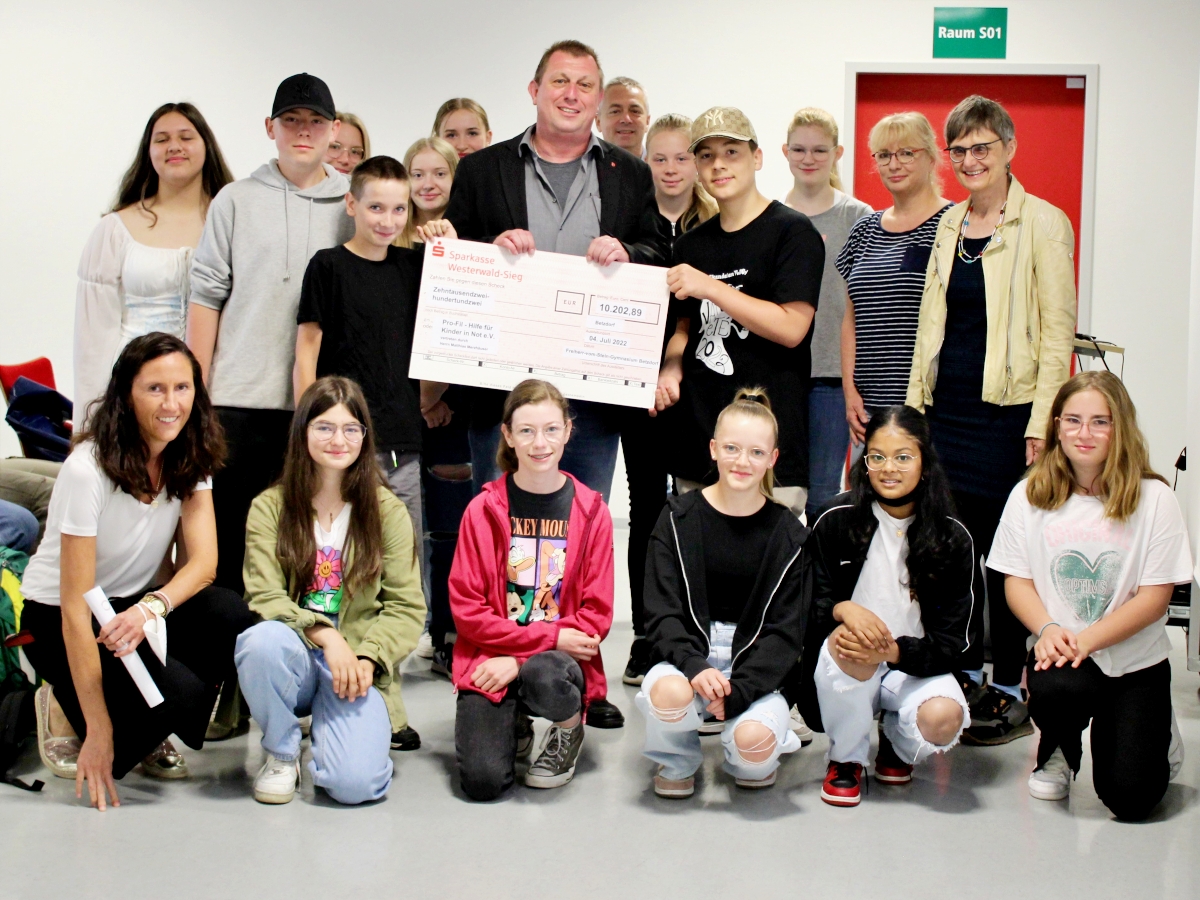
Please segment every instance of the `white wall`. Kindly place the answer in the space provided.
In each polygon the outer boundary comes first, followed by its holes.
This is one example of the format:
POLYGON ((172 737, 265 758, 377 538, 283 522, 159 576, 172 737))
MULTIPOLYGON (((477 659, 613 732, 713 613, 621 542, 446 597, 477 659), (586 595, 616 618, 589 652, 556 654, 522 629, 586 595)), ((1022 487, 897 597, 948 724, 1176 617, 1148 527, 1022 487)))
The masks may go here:
MULTIPOLYGON (((769 153, 760 184, 776 197, 789 185, 785 161, 774 149, 793 109, 812 103, 842 114, 845 60, 914 61, 930 59, 933 0, 868 0, 653 4, 462 0, 437 4, 368 0, 343 5, 307 0, 203 3, 174 7, 138 0, 7 5, 0 13, 0 74, 8 132, 0 147, 0 356, 6 363, 45 353, 52 358, 60 384, 71 384, 71 330, 77 256, 134 150, 146 117, 161 101, 189 99, 209 118, 236 174, 243 177, 272 153, 262 125, 279 79, 303 69, 326 78, 339 105, 365 117, 376 151, 398 155, 429 128, 436 105, 451 95, 472 95, 490 111, 497 139, 517 133, 533 118, 525 88, 541 50, 556 38, 577 37, 596 46, 608 75, 628 74, 647 85, 653 114, 678 111, 693 115, 714 104, 738 104, 754 121, 769 153)), ((1200 4, 1101 0, 1010 0, 1008 58, 1013 61, 1099 63, 1100 91, 1093 331, 1129 348, 1125 376, 1144 419, 1157 467, 1166 472, 1184 443, 1189 289, 1198 84, 1200 4)), ((15 453, 16 441, 5 427, 0 452, 15 453)))

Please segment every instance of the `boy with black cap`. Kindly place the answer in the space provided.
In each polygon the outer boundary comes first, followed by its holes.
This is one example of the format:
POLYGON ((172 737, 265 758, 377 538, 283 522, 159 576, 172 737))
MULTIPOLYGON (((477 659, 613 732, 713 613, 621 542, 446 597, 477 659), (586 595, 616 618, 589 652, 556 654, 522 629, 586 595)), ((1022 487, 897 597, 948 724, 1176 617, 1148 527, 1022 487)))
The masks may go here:
POLYGON ((215 408, 225 431, 228 453, 225 468, 214 478, 213 496, 218 530, 218 584, 241 592, 245 523, 251 501, 277 477, 284 456, 293 406, 292 379, 297 311, 305 270, 314 252, 346 242, 353 233, 353 220, 346 215, 343 200, 349 186, 347 178, 323 162, 329 142, 337 135, 339 124, 330 90, 322 80, 304 72, 285 79, 278 88, 265 132, 276 144, 278 155, 248 177, 226 186, 212 201, 191 268, 187 342, 200 362, 215 408))
POLYGON ((676 265, 667 271, 668 286, 679 303, 678 325, 668 344, 655 403, 659 411, 677 403, 679 445, 672 457, 671 473, 684 491, 711 481, 713 467, 708 448, 719 414, 741 387, 764 387, 776 413, 780 456, 774 469, 775 497, 800 515, 805 506, 808 478, 807 400, 810 375, 811 323, 817 306, 824 263, 823 239, 806 216, 758 192, 755 179, 763 158, 753 127, 741 110, 715 106, 693 121, 690 144, 702 184, 719 204, 719 214, 678 238, 672 251, 676 265))

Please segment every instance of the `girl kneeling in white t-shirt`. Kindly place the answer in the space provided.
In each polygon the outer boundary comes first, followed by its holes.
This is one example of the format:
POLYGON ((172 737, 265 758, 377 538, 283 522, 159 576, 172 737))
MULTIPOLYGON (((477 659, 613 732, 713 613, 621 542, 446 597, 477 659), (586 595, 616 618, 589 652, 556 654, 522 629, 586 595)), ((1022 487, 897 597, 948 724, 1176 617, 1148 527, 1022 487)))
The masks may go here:
POLYGON ((805 647, 806 671, 799 703, 806 720, 827 732, 831 743, 821 799, 834 806, 853 806, 859 804, 874 717, 880 713, 879 750, 875 760, 875 779, 886 784, 910 783, 914 764, 956 745, 970 713, 958 682, 950 671, 967 645, 975 555, 970 534, 955 517, 949 486, 932 447, 926 417, 907 406, 891 406, 877 412, 865 426, 865 453, 851 470, 851 491, 834 499, 817 517, 807 545, 814 571, 812 614, 805 647))
POLYGON ((301 716, 312 714, 312 759, 308 767, 315 783, 341 804, 356 804, 384 797, 394 772, 389 753, 393 723, 406 722, 396 665, 415 649, 425 615, 413 526, 406 507, 388 488, 377 462, 368 408, 360 387, 348 378, 328 376, 315 381, 301 396, 293 417, 281 480, 256 498, 249 511, 243 576, 250 607, 265 619, 238 638, 235 657, 242 692, 263 732, 262 747, 269 754, 253 785, 256 800, 276 805, 291 801, 300 780, 301 716))
POLYGON ((1044 451, 1026 478, 1010 495, 986 564, 1004 574, 1008 606, 1038 639, 1026 665, 1031 717, 1042 732, 1036 768, 1029 780, 1030 795, 1045 800, 1065 800, 1082 758, 1081 736, 1090 719, 1094 785, 1101 800, 1119 819, 1142 820, 1153 811, 1182 762, 1182 746, 1171 708, 1167 607, 1175 584, 1190 581, 1192 567, 1185 526, 1176 498, 1163 478, 1150 469, 1146 442, 1137 424, 1135 409, 1121 381, 1108 372, 1084 372, 1065 382, 1053 402, 1044 451))
POLYGON ((241 596, 213 585, 218 552, 210 477, 225 455, 221 431, 202 381, 199 364, 181 339, 158 331, 130 341, 117 359, 104 396, 89 406, 86 422, 56 481, 50 505, 45 537, 25 572, 23 625, 35 638, 26 651, 30 662, 46 682, 37 697, 41 759, 55 775, 75 779, 77 797, 86 779, 92 806, 120 805, 114 783, 141 762, 143 775, 161 778, 186 778, 187 766, 167 739, 174 732, 190 747, 200 749, 220 684, 232 673, 234 640, 254 619, 241 596), (150 709, 120 659, 137 652, 165 700, 150 709), (83 594, 99 585, 118 615, 102 628, 96 628, 83 594), (149 623, 165 633, 163 617, 169 617, 170 633, 165 664, 142 643, 149 623))

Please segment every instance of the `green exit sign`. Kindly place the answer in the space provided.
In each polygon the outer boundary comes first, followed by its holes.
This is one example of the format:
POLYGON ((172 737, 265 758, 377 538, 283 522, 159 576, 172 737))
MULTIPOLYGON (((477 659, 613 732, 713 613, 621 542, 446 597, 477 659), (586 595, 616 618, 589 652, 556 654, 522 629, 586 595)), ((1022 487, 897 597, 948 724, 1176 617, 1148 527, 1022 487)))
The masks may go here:
POLYGON ((979 58, 1006 59, 1007 21, 1007 8, 936 7, 934 11, 933 58, 979 58))

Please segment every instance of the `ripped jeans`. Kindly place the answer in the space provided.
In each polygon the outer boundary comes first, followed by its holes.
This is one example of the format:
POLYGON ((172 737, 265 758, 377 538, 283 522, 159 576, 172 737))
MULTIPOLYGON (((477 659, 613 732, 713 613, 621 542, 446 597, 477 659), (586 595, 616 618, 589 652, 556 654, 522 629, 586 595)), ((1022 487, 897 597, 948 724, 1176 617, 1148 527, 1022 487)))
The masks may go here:
MULTIPOLYGON (((801 742, 789 728, 789 704, 780 693, 775 692, 757 699, 739 716, 726 722, 721 738, 725 759, 723 769, 735 778, 754 780, 766 778, 778 768, 780 755, 801 749, 801 742), (741 724, 748 721, 761 723, 770 729, 774 736, 774 749, 768 759, 754 764, 743 758, 735 742, 735 733, 741 724)), ((690 777, 699 769, 703 759, 699 730, 707 702, 698 693, 679 721, 668 722, 662 720, 651 705, 649 696, 655 682, 669 674, 684 677, 682 672, 669 663, 659 663, 648 672, 634 701, 646 718, 645 756, 663 766, 662 775, 667 779, 680 780, 690 777)))
POLYGON ((900 758, 910 765, 919 763, 936 752, 944 752, 957 744, 965 724, 970 723, 970 712, 957 680, 949 674, 923 678, 892 669, 883 662, 868 681, 860 681, 843 671, 830 655, 827 641, 822 644, 815 671, 815 684, 824 727, 830 742, 828 760, 858 763, 866 767, 868 763, 871 732, 875 716, 882 711, 881 721, 883 732, 900 758), (963 722, 953 740, 945 745, 934 745, 925 740, 917 725, 917 713, 923 702, 941 696, 956 701, 963 708, 963 722))

